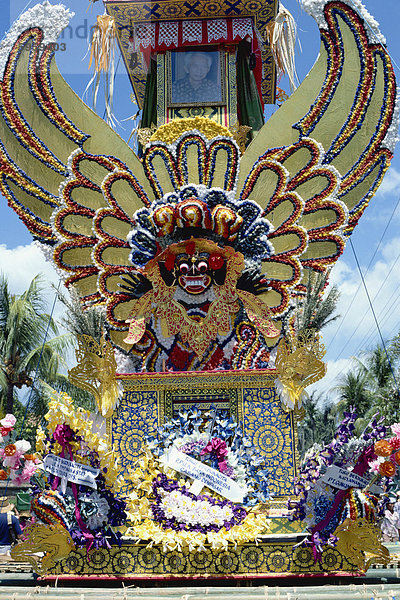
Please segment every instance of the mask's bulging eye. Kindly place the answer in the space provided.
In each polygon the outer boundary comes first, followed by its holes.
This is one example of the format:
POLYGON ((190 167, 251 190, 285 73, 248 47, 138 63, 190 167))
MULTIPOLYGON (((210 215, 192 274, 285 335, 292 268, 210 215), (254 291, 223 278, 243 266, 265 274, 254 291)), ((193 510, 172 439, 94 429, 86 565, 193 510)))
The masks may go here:
POLYGON ((197 268, 199 272, 203 274, 207 272, 208 270, 208 265, 206 261, 201 261, 197 264, 197 268))
POLYGON ((179 272, 181 275, 185 275, 189 272, 190 268, 188 264, 184 262, 179 265, 179 272))

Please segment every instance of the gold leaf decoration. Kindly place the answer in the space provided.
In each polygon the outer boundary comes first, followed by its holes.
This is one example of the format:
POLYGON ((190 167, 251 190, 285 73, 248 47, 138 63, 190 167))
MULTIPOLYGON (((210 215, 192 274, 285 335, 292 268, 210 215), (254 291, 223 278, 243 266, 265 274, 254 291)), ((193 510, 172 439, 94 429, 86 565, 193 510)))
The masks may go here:
POLYGON ((287 410, 297 410, 301 409, 305 388, 315 382, 324 377, 326 373, 326 366, 322 359, 326 352, 324 347, 320 340, 320 336, 313 330, 306 330, 295 337, 282 339, 278 347, 275 365, 278 373, 278 378, 276 383, 283 407, 287 410))
POLYGON ((78 338, 78 349, 76 350, 77 366, 72 369, 68 372, 69 380, 76 386, 93 394, 95 398, 99 411, 105 418, 111 416, 117 404, 119 396, 119 390, 115 375, 116 375, 117 366, 112 345, 102 336, 99 344, 90 336, 81 334, 78 338))

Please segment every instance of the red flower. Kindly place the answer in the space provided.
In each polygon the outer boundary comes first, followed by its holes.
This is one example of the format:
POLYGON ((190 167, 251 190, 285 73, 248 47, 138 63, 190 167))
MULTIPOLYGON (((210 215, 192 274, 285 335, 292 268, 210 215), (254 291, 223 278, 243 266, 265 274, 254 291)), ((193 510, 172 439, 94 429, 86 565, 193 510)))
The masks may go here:
POLYGON ((386 457, 391 455, 392 453, 392 448, 390 443, 386 440, 380 440, 375 443, 374 448, 375 453, 377 456, 386 457))
POLYGON ((195 251, 195 242, 193 241, 188 241, 187 243, 186 241, 185 247, 186 253, 189 255, 193 255, 195 251))
POLYGON ((175 256, 172 254, 168 254, 168 255, 165 261, 165 266, 166 270, 171 271, 173 270, 175 263, 175 256))
POLYGON ((396 467, 395 466, 392 462, 388 461, 385 461, 379 465, 379 472, 382 476, 389 477, 393 477, 396 471, 396 467))
POLYGON ((4 454, 6 457, 10 457, 14 455, 16 451, 16 446, 13 444, 8 444, 4 449, 4 454))
POLYGON ((8 435, 12 430, 11 428, 4 427, 0 427, 0 435, 4 437, 8 435))
POLYGON ((216 270, 221 269, 224 263, 224 260, 222 256, 218 254, 211 254, 209 258, 209 265, 211 269, 216 270))
POLYGON ((400 438, 396 437, 394 437, 390 439, 389 442, 393 451, 398 450, 400 449, 400 438))

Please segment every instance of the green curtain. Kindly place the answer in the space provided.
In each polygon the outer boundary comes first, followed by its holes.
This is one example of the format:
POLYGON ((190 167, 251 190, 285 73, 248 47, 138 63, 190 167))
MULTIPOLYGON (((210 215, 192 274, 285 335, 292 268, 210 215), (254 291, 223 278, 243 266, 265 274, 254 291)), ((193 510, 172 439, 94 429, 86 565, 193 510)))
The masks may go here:
POLYGON ((243 39, 238 46, 237 59, 237 79, 238 101, 238 120, 241 125, 247 125, 252 127, 252 131, 249 137, 251 140, 253 136, 264 124, 264 119, 262 107, 253 71, 249 67, 249 58, 251 50, 251 44, 243 39))
MULTIPOLYGON (((142 116, 140 124, 140 128, 149 128, 153 125, 157 125, 157 65, 155 60, 151 59, 150 62, 150 67, 147 75, 145 89, 145 95, 143 105, 142 116)), ((143 150, 142 146, 138 143, 138 154, 141 158, 143 150)))

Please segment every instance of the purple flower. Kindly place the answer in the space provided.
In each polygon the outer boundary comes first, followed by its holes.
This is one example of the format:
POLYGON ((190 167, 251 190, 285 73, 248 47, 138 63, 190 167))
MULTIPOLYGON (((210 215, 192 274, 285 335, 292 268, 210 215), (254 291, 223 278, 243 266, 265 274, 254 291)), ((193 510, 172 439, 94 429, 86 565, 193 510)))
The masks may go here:
POLYGON ((53 434, 53 439, 59 443, 63 448, 67 444, 75 439, 75 433, 68 424, 64 423, 61 425, 57 425, 55 430, 53 434))

